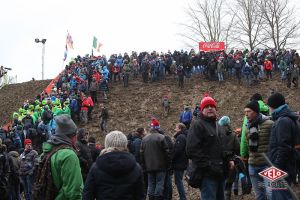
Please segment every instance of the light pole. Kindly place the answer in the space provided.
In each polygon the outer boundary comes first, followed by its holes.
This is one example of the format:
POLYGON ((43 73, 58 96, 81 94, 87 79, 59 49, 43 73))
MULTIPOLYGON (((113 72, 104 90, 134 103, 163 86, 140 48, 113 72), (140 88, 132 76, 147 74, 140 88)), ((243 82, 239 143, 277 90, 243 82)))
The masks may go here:
POLYGON ((44 62, 45 48, 46 39, 39 40, 37 37, 35 40, 36 43, 42 43, 43 44, 42 51, 42 80, 44 80, 44 62))

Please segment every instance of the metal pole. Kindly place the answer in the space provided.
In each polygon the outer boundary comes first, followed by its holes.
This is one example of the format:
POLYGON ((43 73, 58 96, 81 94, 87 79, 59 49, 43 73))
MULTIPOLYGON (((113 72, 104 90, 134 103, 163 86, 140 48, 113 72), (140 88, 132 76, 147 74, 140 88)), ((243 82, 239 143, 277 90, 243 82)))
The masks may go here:
POLYGON ((42 80, 44 80, 44 62, 45 48, 45 43, 41 43, 43 44, 42 51, 42 80))

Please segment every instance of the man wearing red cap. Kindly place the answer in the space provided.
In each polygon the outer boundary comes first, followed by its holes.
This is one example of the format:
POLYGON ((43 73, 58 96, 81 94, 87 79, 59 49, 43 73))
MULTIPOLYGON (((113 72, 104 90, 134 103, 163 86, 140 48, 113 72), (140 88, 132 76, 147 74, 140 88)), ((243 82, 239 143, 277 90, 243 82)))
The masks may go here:
POLYGON ((192 160, 192 164, 195 169, 195 173, 198 178, 196 182, 199 187, 201 191, 201 199, 206 200, 224 200, 224 192, 225 176, 224 169, 229 165, 230 169, 234 167, 233 161, 226 162, 223 156, 223 140, 225 134, 221 126, 218 125, 217 120, 217 105, 214 99, 206 95, 202 100, 200 106, 201 114, 200 112, 199 117, 191 126, 187 138, 186 151, 188 158, 192 160))
POLYGON ((153 118, 150 125, 150 134, 146 135, 142 140, 140 152, 141 164, 144 169, 147 173, 148 177, 148 194, 149 200, 164 200, 165 181, 167 175, 167 171, 170 167, 171 161, 170 148, 167 140, 167 136, 161 133, 160 127, 159 123, 157 119, 153 118))
POLYGON ((32 141, 29 139, 25 139, 24 142, 25 149, 23 153, 20 156, 20 175, 22 182, 22 184, 24 189, 25 197, 26 200, 31 200, 33 199, 32 194, 32 188, 34 181, 34 174, 38 166, 38 153, 34 150, 32 148, 32 141))

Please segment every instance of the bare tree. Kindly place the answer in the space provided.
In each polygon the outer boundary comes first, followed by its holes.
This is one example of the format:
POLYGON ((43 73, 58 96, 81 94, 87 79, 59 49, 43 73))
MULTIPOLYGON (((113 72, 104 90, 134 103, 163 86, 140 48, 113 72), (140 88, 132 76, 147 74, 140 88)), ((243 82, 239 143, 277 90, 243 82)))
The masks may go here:
POLYGON ((224 0, 195 0, 194 4, 190 4, 186 10, 186 12, 188 19, 186 23, 181 24, 185 29, 184 33, 180 33, 179 35, 193 42, 206 41, 204 42, 225 41, 226 45, 228 45, 229 32, 233 24, 232 21, 226 20, 226 15, 224 11, 225 7, 224 6, 224 0))
POLYGON ((264 30, 267 37, 273 42, 274 48, 278 50, 293 46, 295 44, 295 40, 299 35, 300 21, 295 18, 295 12, 294 8, 288 8, 289 0, 264 0, 261 4, 261 11, 263 14, 263 18, 268 26, 264 30))
POLYGON ((249 48, 252 50, 263 43, 267 42, 267 37, 266 37, 262 34, 262 30, 264 26, 263 20, 263 16, 258 5, 260 5, 261 0, 235 0, 236 5, 232 7, 236 13, 235 22, 233 27, 230 33, 234 36, 234 40, 239 43, 241 43, 244 47, 249 48))

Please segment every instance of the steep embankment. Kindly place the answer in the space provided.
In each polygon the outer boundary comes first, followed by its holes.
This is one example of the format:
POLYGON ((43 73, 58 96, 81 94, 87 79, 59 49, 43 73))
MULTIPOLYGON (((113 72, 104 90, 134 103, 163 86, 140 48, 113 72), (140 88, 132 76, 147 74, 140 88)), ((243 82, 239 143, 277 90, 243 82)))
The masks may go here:
POLYGON ((12 116, 13 112, 17 111, 23 104, 25 100, 29 99, 34 99, 35 96, 39 94, 47 87, 51 80, 44 80, 40 81, 31 81, 22 83, 7 85, 0 89, 0 126, 4 125, 9 122, 12 118, 12 116))
MULTIPOLYGON (((266 101, 273 90, 284 94, 288 103, 289 103, 293 110, 300 110, 300 95, 299 88, 287 89, 286 85, 279 81, 279 77, 275 77, 275 80, 271 81, 262 82, 258 85, 249 87, 237 84, 236 80, 230 80, 220 84, 217 82, 211 82, 201 79, 201 77, 194 77, 186 82, 184 90, 178 89, 175 77, 168 77, 166 81, 162 82, 158 82, 151 84, 145 84, 140 80, 131 80, 128 88, 124 88, 121 83, 113 83, 110 89, 108 102, 104 104, 108 107, 110 116, 108 124, 108 130, 120 130, 127 134, 134 131, 139 127, 149 127, 150 120, 149 116, 156 116, 160 122, 162 128, 169 134, 173 134, 175 125, 178 121, 179 114, 185 104, 191 105, 193 109, 201 100, 205 92, 208 92, 217 102, 219 116, 228 115, 231 119, 233 128, 241 127, 244 107, 254 93, 260 93, 266 101), (171 111, 168 117, 164 117, 164 115, 161 103, 162 99, 166 94, 171 98, 171 111)), ((83 127, 89 130, 90 133, 95 136, 99 142, 103 144, 105 134, 100 132, 99 125, 99 103, 94 107, 93 120, 87 125, 83 127)), ((185 184, 187 194, 187 198, 191 200, 199 200, 199 191, 189 187, 185 184)), ((253 193, 244 197, 236 196, 232 199, 244 199, 249 200, 255 198, 253 193)), ((174 194, 173 199, 179 199, 174 185, 174 194)))
MULTIPOLYGON (((228 115, 231 119, 234 128, 241 126, 244 107, 254 93, 260 93, 266 101, 272 90, 283 93, 293 110, 300 110, 300 94, 298 88, 287 89, 285 85, 277 80, 262 82, 258 85, 249 87, 242 85, 238 85, 234 79, 220 84, 217 82, 211 82, 203 80, 199 77, 195 77, 187 81, 183 90, 179 89, 176 84, 176 79, 172 77, 168 77, 166 81, 149 84, 142 83, 141 80, 131 80, 130 84, 128 88, 124 88, 121 83, 113 83, 110 89, 108 102, 104 104, 109 108, 110 118, 108 124, 108 130, 120 130, 125 133, 129 133, 140 127, 148 128, 150 121, 149 116, 156 116, 160 122, 161 127, 169 133, 173 132, 174 126, 178 121, 178 117, 184 105, 189 105, 193 108, 200 102, 205 92, 208 92, 217 102, 219 116, 228 115), (171 100, 171 111, 168 117, 164 117, 163 109, 161 104, 162 99, 167 94, 171 100)), ((92 134, 101 135, 98 128, 99 120, 99 103, 94 107, 93 120, 86 127, 92 134)))
MULTIPOLYGON (((183 110, 183 106, 187 104, 194 108, 201 100, 206 91, 217 101, 218 111, 220 116, 227 115, 231 118, 233 128, 241 126, 244 107, 254 93, 261 93, 265 101, 273 90, 283 93, 293 110, 300 110, 300 93, 298 88, 287 89, 285 84, 281 83, 278 76, 272 81, 261 82, 259 85, 249 87, 242 85, 238 85, 235 80, 228 80, 224 83, 212 82, 207 81, 195 76, 186 82, 184 90, 178 89, 175 77, 167 77, 167 81, 146 84, 142 83, 141 79, 131 80, 128 88, 124 88, 121 82, 111 84, 108 101, 104 104, 109 108, 109 115, 108 130, 120 130, 127 134, 134 131, 137 127, 149 127, 150 120, 149 116, 155 116, 160 122, 162 128, 169 134, 174 134, 173 128, 178 121, 179 113, 183 110), (168 117, 164 117, 163 111, 161 103, 162 98, 167 95, 171 98, 171 111, 168 117)), ((5 86, 0 92, 0 111, 1 117, 0 125, 7 123, 11 118, 12 113, 20 107, 26 99, 31 99, 42 91, 50 82, 49 79, 44 81, 32 81, 24 83, 5 86)), ((94 106, 93 119, 87 125, 79 124, 79 127, 85 127, 102 145, 105 134, 100 132, 99 125, 100 105, 99 103, 94 106)), ((189 200, 199 199, 199 191, 187 187, 187 196, 189 200)), ((253 199, 253 194, 243 198, 245 199, 253 199)), ((174 199, 178 199, 175 188, 174 189, 174 199)), ((233 199, 240 199, 240 196, 233 199)))

